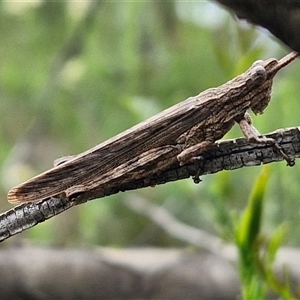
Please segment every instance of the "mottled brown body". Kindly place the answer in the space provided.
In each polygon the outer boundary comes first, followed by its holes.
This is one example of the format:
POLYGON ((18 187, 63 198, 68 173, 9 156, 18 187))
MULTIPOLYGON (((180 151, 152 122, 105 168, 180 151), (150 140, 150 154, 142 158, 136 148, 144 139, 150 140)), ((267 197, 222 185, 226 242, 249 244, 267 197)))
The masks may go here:
MULTIPOLYGON (((74 201, 80 201, 80 195, 92 190, 100 190, 113 181, 119 184, 161 172, 176 161, 183 165, 196 159, 204 151, 227 133, 236 121, 240 126, 242 131, 249 141, 274 144, 281 152, 280 148, 272 139, 260 138, 257 130, 253 127, 247 110, 251 109, 255 114, 263 112, 270 100, 272 81, 277 71, 296 58, 298 54, 293 52, 279 60, 273 59, 255 62, 247 71, 228 82, 216 88, 212 88, 173 106, 137 125, 83 153, 75 156, 60 160, 55 167, 11 189, 8 194, 8 201, 14 203, 35 201, 56 195, 60 195, 74 201)), ((294 162, 282 152, 288 162, 291 166, 294 162)))

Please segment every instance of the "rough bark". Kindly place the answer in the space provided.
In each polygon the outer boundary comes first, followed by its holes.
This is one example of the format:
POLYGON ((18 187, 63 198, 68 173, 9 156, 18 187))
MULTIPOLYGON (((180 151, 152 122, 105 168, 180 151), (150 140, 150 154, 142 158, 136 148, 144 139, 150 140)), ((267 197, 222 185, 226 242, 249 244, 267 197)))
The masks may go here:
MULTIPOLYGON (((180 167, 178 163, 174 164, 167 170, 149 178, 145 178, 117 186, 112 183, 106 187, 103 197, 123 191, 132 190, 156 185, 187 178, 195 175, 197 171, 202 175, 215 173, 224 170, 232 170, 248 166, 252 166, 281 161, 283 160, 282 155, 272 145, 260 145, 248 143, 243 137, 238 139, 224 141, 216 144, 203 154, 204 159, 204 163, 200 170, 198 164, 190 164, 180 167)), ((68 209, 72 207, 74 203, 56 197, 46 199, 30 203, 21 204, 5 212, 0 215, 0 242, 18 233, 28 229, 68 209)), ((267 134, 266 137, 274 138, 287 154, 296 158, 300 156, 300 127, 295 127, 267 134)), ((92 190, 86 197, 86 199, 94 199, 92 190)), ((98 192, 96 197, 99 198, 98 192)))
POLYGON ((292 49, 300 52, 300 39, 299 35, 300 21, 300 0, 224 0, 213 0, 231 9, 238 18, 245 19, 254 24, 259 25, 267 29, 275 36, 292 49))

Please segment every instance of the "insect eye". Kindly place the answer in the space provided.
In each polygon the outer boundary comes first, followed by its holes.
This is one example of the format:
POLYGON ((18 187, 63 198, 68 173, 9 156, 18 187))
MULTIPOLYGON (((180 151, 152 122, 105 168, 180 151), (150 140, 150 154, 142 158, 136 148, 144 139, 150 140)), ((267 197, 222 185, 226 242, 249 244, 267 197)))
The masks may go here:
POLYGON ((261 84, 267 79, 267 75, 266 71, 264 67, 260 65, 254 65, 251 71, 251 80, 256 84, 261 84))

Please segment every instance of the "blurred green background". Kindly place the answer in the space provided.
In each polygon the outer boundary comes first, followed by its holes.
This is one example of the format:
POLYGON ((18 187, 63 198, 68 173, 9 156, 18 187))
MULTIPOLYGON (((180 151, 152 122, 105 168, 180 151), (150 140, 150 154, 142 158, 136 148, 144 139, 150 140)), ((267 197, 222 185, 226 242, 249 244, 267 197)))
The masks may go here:
MULTIPOLYGON (((263 29, 236 22, 228 12, 209 1, 190 2, 186 1, 94 2, 58 2, 37 1, 33 2, 0 2, 0 111, 1 213, 13 206, 7 204, 6 195, 9 188, 51 167, 54 159, 66 155, 77 154, 103 141, 172 105, 211 87, 220 85, 248 68, 255 60, 273 57, 279 58, 289 51, 263 29)), ((124 199, 139 196, 164 207, 183 222, 229 239, 232 234, 232 215, 244 208, 254 182, 260 172, 261 166, 204 176, 201 184, 196 185, 190 180, 114 195, 76 207, 6 241, 1 245, 7 245, 21 239, 29 239, 38 244, 67 245, 107 245, 120 247, 141 245, 164 246, 180 246, 185 244, 169 236, 145 217, 139 215, 126 206, 124 199)), ((285 243, 296 246, 300 245, 299 174, 299 161, 294 168, 288 168, 282 162, 270 166, 271 172, 264 212, 264 232, 272 232, 281 222, 289 225, 285 243)), ((300 87, 297 79, 300 74, 300 63, 296 62, 276 75, 272 100, 263 116, 254 117, 255 126, 263 133, 280 128, 299 125, 299 101, 300 87)), ((230 138, 242 136, 236 126, 225 138, 230 138)))

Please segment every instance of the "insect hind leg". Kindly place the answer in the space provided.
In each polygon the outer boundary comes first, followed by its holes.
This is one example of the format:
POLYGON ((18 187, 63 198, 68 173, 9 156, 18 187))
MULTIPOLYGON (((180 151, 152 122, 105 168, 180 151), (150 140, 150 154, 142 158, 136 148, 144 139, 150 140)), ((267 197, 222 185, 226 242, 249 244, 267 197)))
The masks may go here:
POLYGON ((201 182, 200 175, 200 173, 203 168, 204 159, 202 155, 200 154, 207 150, 210 146, 214 144, 214 141, 210 139, 207 139, 195 145, 189 147, 183 150, 181 153, 177 155, 177 158, 181 166, 186 164, 189 163, 194 163, 197 165, 197 169, 196 173, 193 177, 194 183, 198 183, 201 182))

